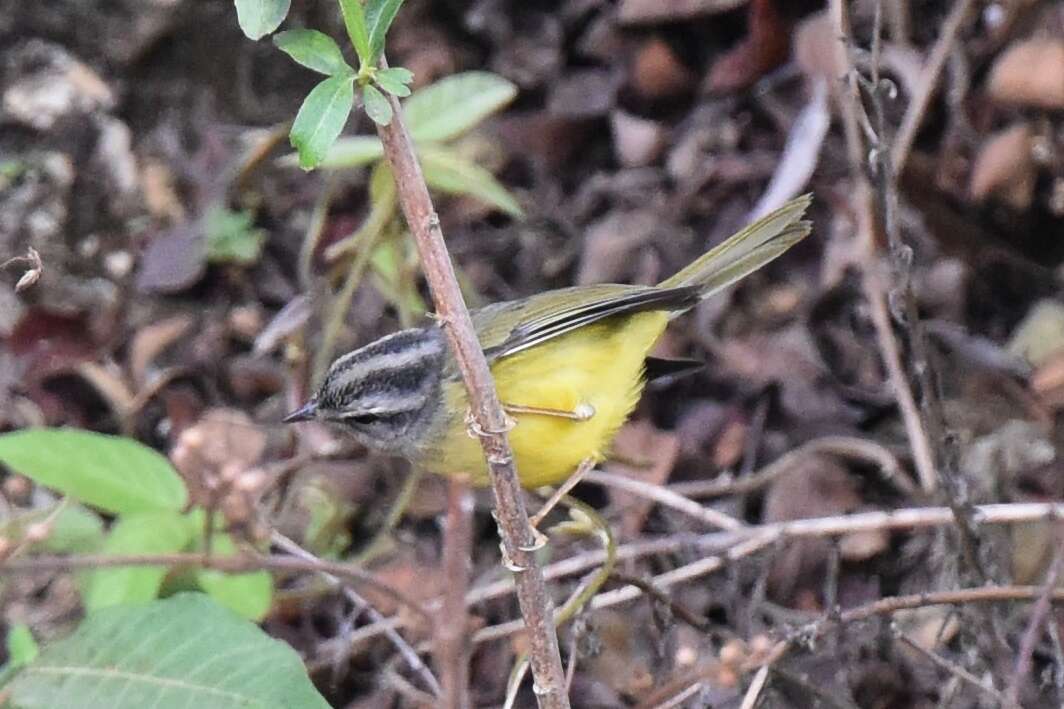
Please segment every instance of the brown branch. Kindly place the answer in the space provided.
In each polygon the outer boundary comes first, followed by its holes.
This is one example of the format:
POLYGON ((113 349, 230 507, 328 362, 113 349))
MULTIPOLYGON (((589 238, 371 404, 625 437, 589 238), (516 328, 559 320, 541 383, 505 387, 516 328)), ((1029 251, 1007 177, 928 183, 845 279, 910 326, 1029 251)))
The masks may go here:
POLYGON ((52 571, 141 566, 190 566, 232 573, 245 573, 265 570, 269 571, 303 573, 327 573, 354 583, 364 584, 406 606, 427 622, 432 622, 432 617, 423 606, 396 589, 382 582, 366 571, 341 563, 317 559, 305 559, 292 556, 262 555, 213 556, 194 553, 169 553, 163 554, 114 555, 94 554, 71 556, 39 556, 0 562, 0 577, 9 574, 52 571))
POLYGON ((1006 697, 996 689, 988 686, 977 677, 961 666, 925 648, 895 627, 894 632, 895 637, 908 647, 924 657, 933 664, 961 680, 985 693, 998 702, 999 706, 1008 707, 1006 697))
POLYGON ((590 470, 584 476, 584 480, 595 484, 626 491, 683 513, 710 526, 728 530, 740 529, 747 525, 733 517, 709 507, 705 507, 683 495, 662 486, 610 472, 590 470))
MULTIPOLYGON (((440 685, 430 670, 421 660, 418 653, 394 630, 384 633, 413 672, 418 674, 437 698, 442 692, 440 685)), ((318 575, 334 586, 338 587, 354 606, 367 614, 374 623, 384 619, 382 614, 352 588, 336 576, 325 571, 319 571, 318 575)), ((319 564, 322 560, 276 530, 271 537, 275 545, 292 555, 319 564)))
POLYGON ((1007 701, 1006 706, 1020 707, 1019 696, 1022 685, 1030 671, 1033 653, 1049 613, 1051 602, 1050 596, 1057 587, 1058 580, 1064 567, 1064 552, 1058 547, 1043 584, 1043 591, 1033 609, 1026 629, 1022 637, 1013 675, 1006 692, 1007 701))
MULTIPOLYGON (((630 561, 648 556, 695 551, 714 554, 651 579, 658 589, 717 571, 731 561, 783 540, 811 537, 835 536, 854 532, 878 530, 898 530, 909 531, 953 525, 955 518, 949 507, 899 509, 885 512, 871 512, 746 527, 741 530, 695 535, 674 534, 662 539, 644 540, 620 546, 617 551, 617 561, 630 561)), ((974 511, 978 524, 1005 524, 1051 519, 1064 515, 1064 503, 1013 503, 977 506, 974 511)), ((581 553, 543 568, 544 577, 552 580, 576 574, 603 563, 605 555, 600 549, 581 553)), ((511 581, 499 581, 473 589, 466 597, 467 604, 472 605, 499 598, 515 591, 511 581)), ((592 604, 593 609, 609 607, 638 598, 641 594, 637 588, 627 586, 597 595, 592 604)), ((353 645, 380 635, 385 627, 401 628, 404 621, 396 616, 382 623, 360 628, 350 636, 353 645)), ((487 640, 521 630, 520 620, 510 624, 492 626, 497 634, 487 640)), ((429 607, 434 610, 440 606, 434 601, 429 607)))
POLYGON ((799 462, 809 456, 816 454, 828 454, 875 463, 885 481, 895 486, 902 493, 912 497, 915 491, 909 479, 904 476, 901 467, 893 453, 881 444, 869 440, 848 436, 825 436, 807 442, 784 454, 755 472, 741 477, 721 476, 711 480, 698 480, 668 485, 668 490, 690 498, 718 497, 736 494, 748 494, 764 488, 786 473, 796 469, 799 462))
POLYGON ((919 127, 938 83, 938 79, 959 33, 974 4, 973 0, 957 0, 951 10, 941 29, 939 37, 919 77, 916 90, 910 101, 895 139, 891 157, 895 169, 898 173, 903 170, 919 127))
POLYGON ((397 98, 388 94, 394 116, 387 126, 378 126, 378 132, 398 187, 400 205, 415 241, 436 309, 462 375, 469 396, 473 427, 483 446, 495 499, 495 514, 509 568, 513 570, 520 608, 528 630, 531 669, 540 707, 554 709, 570 707, 564 688, 564 676, 553 619, 553 603, 533 553, 536 543, 528 518, 521 487, 506 433, 509 423, 501 407, 492 377, 461 294, 440 226, 397 98))
POLYGON ((449 709, 463 709, 469 706, 469 652, 465 596, 469 586, 473 530, 472 526, 473 498, 467 479, 453 477, 448 484, 448 500, 443 555, 443 568, 447 585, 441 613, 435 625, 435 647, 437 666, 443 685, 443 706, 449 709))

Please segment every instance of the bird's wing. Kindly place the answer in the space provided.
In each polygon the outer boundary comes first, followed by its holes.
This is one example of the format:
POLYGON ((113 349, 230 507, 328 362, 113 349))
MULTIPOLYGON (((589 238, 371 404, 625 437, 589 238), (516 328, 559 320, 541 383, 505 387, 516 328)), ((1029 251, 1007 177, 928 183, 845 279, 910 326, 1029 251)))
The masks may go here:
POLYGON ((566 288, 539 294, 523 300, 492 304, 473 313, 473 321, 486 356, 491 361, 514 354, 587 325, 612 316, 648 310, 669 310, 686 309, 698 301, 700 288, 689 286, 666 288, 612 284, 566 288))

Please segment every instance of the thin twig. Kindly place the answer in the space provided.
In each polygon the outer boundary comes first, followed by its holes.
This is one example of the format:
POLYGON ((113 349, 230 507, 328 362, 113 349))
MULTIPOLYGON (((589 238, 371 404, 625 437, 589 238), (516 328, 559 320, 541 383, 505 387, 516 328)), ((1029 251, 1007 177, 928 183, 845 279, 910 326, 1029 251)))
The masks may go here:
POLYGON ((731 516, 700 504, 684 496, 665 487, 610 472, 591 470, 584 475, 585 481, 630 492, 681 512, 710 526, 728 530, 739 529, 747 525, 731 516))
POLYGON ((701 632, 708 632, 712 626, 708 619, 697 614, 673 599, 654 585, 652 581, 614 570, 611 574, 611 578, 626 585, 635 586, 652 599, 668 608, 672 615, 701 632))
POLYGON ((758 703, 762 692, 765 686, 769 671, 769 665, 765 664, 759 669, 743 697, 740 709, 754 709, 758 703))
POLYGON ((505 552, 514 575, 520 607, 528 630, 530 660, 538 702, 542 709, 568 709, 569 702, 564 690, 564 676, 553 619, 553 603, 534 555, 535 538, 527 516, 521 487, 507 436, 508 421, 497 395, 492 377, 464 302, 444 240, 439 218, 434 209, 398 100, 388 94, 394 116, 387 126, 378 126, 378 132, 397 183, 401 207, 416 244, 437 312, 467 389, 475 430, 483 447, 495 498, 495 512, 505 552))
POLYGON ((1010 706, 1019 707, 1020 690, 1030 671, 1033 653, 1050 610, 1050 595, 1056 587, 1064 564, 1064 553, 1058 545, 1043 585, 1043 591, 1031 612, 1029 621, 1021 640, 1014 671, 1006 692, 1006 696, 1010 706))
MULTIPOLYGON (((786 539, 832 536, 855 532, 881 530, 914 530, 940 527, 954 524, 953 511, 947 507, 927 507, 809 519, 746 527, 741 530, 695 535, 674 534, 662 539, 643 540, 618 547, 617 561, 629 561, 653 555, 673 554, 686 550, 714 554, 651 580, 658 589, 723 569, 726 563, 786 539)), ((978 506, 974 509, 978 524, 1005 524, 1051 519, 1064 515, 1064 503, 1013 503, 978 506)), ((576 574, 603 563, 606 554, 600 550, 592 550, 549 565, 543 571, 545 578, 553 580, 576 574)), ((466 603, 472 605, 502 597, 515 591, 512 581, 498 581, 473 589, 467 596, 466 603)), ((592 603, 592 609, 608 607, 638 598, 642 593, 632 585, 596 596, 592 603)), ((474 642, 501 637, 521 629, 520 620, 492 627, 492 637, 476 636, 474 642)), ((353 645, 380 635, 383 628, 376 624, 358 629, 350 636, 353 645)), ((386 620, 387 627, 398 628, 405 622, 397 616, 386 620)), ((434 609, 440 607, 433 601, 428 607, 434 609)))
POLYGON ((443 565, 446 584, 442 613, 435 625, 435 647, 437 666, 444 686, 443 705, 449 709, 463 709, 469 706, 469 670, 467 616, 465 598, 469 585, 473 536, 472 517, 474 502, 468 481, 463 476, 448 480, 446 527, 444 534, 443 565))
POLYGON ((187 566, 211 569, 228 573, 244 573, 262 570, 299 573, 328 573, 351 582, 364 584, 406 606, 427 622, 432 622, 432 617, 423 606, 364 570, 346 564, 324 560, 308 560, 292 556, 260 555, 213 556, 195 553, 170 553, 127 555, 94 554, 71 556, 38 556, 0 562, 0 575, 50 571, 66 571, 91 568, 107 568, 141 566, 187 566))
POLYGON ((699 480, 669 485, 668 490, 692 498, 717 497, 735 494, 748 494, 764 488, 783 475, 795 469, 800 461, 813 454, 828 454, 875 463, 884 479, 906 495, 912 496, 915 491, 910 480, 903 475, 901 467, 893 453, 884 446, 873 441, 849 436, 825 436, 807 442, 783 455, 754 473, 738 478, 721 476, 712 480, 699 480))
MULTIPOLYGON (((429 668, 423 663, 418 654, 395 630, 385 633, 390 642, 394 645, 411 670, 418 674, 436 697, 441 696, 441 687, 429 668)), ((363 609, 373 622, 377 622, 383 618, 382 614, 357 592, 335 575, 321 570, 318 575, 334 586, 341 588, 343 593, 356 608, 363 609)), ((271 537, 274 544, 294 556, 319 564, 322 560, 276 530, 271 537)))
POLYGON ((915 651, 935 665, 961 680, 985 693, 999 703, 1003 707, 1008 707, 1007 698, 995 688, 988 686, 977 677, 961 666, 942 657, 936 653, 926 649, 911 639, 897 628, 892 628, 896 638, 908 647, 915 651))
POLYGON ((918 87, 911 99, 896 135, 891 157, 896 172, 901 173, 906 163, 918 129, 924 117, 940 75, 959 32, 973 5, 975 0, 957 0, 943 24, 938 38, 918 79, 918 87))

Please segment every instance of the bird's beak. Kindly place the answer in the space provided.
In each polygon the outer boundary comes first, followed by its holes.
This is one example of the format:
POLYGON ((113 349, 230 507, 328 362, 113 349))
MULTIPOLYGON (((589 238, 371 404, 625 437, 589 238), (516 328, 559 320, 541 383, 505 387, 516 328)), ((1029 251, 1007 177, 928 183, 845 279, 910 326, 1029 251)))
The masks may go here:
POLYGON ((283 423, 291 423, 312 420, 315 416, 317 406, 315 401, 312 399, 305 404, 300 408, 286 416, 283 420, 283 423))

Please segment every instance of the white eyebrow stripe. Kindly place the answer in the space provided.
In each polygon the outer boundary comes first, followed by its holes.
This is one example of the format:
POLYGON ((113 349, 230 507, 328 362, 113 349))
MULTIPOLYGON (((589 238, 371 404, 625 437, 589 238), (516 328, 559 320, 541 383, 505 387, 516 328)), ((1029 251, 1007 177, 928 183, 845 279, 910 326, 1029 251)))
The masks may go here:
POLYGON ((421 392, 400 397, 383 398, 378 402, 372 402, 368 405, 362 406, 358 408, 339 412, 338 418, 351 418, 368 415, 389 416, 419 410, 425 404, 425 397, 421 392))
MULTIPOLYGON (((339 373, 336 382, 339 387, 365 379, 367 375, 372 373, 402 369, 422 361, 432 359, 439 355, 441 351, 440 343, 434 340, 426 339, 397 352, 386 352, 372 356, 368 359, 354 362, 339 373)), ((364 352, 357 351, 348 356, 354 358, 359 355, 365 356, 364 352)))

